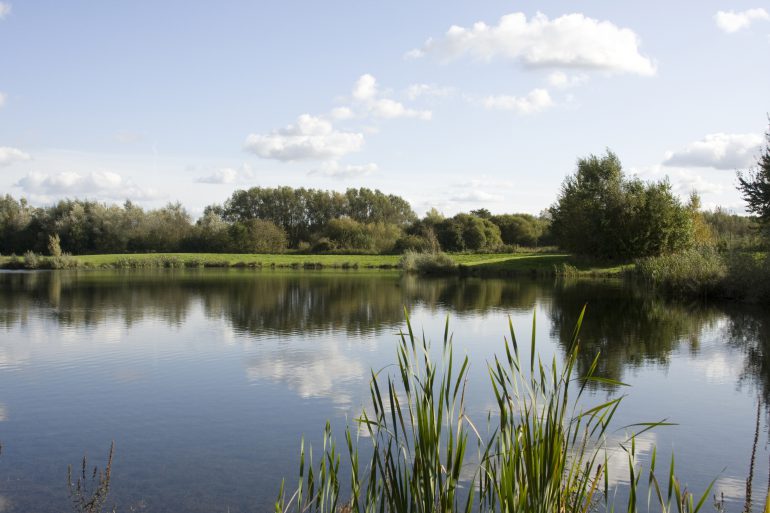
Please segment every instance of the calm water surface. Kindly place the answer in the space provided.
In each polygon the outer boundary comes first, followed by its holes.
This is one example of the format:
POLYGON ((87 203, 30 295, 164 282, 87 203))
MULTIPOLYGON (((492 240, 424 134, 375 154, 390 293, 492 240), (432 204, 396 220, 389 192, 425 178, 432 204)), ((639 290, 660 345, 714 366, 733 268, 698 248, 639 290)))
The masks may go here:
MULTIPOLYGON (((295 477, 300 436, 317 442, 327 418, 339 433, 366 402, 369 371, 393 363, 398 331, 403 325, 403 306, 411 309, 413 324, 438 343, 448 314, 458 352, 469 354, 471 363, 468 405, 471 415, 481 420, 492 407, 485 365, 495 352, 500 353, 509 315, 520 338, 529 340, 533 313, 537 314, 537 339, 542 357, 561 356, 583 303, 589 303, 582 336, 586 369, 597 350, 602 352, 601 375, 631 383, 630 390, 595 389, 591 393, 596 401, 621 393, 629 394, 617 416, 617 426, 666 418, 678 425, 645 433, 636 443, 642 462, 648 461, 652 447, 657 445, 660 459, 675 451, 679 473, 692 490, 704 489, 714 477, 730 511, 740 510, 754 432, 757 402, 770 396, 770 317, 765 310, 743 306, 667 302, 616 282, 565 282, 482 279, 421 279, 390 274, 303 272, 205 271, 0 273, 0 511, 57 512, 67 509, 66 469, 87 453, 91 462, 103 465, 112 439, 116 444, 111 498, 125 511, 194 512, 269 512, 282 477, 295 477)), ((766 491, 768 458, 766 418, 763 412, 755 487, 758 498, 766 491)), ((618 475, 625 475, 625 460, 610 460, 618 475)), ((621 441, 627 433, 621 429, 612 434, 621 441)))

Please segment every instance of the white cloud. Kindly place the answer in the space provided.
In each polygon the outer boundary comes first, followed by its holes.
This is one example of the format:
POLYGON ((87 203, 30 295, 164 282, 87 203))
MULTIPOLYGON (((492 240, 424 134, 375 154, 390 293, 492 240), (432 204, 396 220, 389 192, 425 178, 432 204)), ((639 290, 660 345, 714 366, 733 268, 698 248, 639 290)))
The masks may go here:
POLYGON ((386 119, 405 118, 414 118, 424 120, 429 120, 433 117, 431 111, 427 110, 418 110, 407 108, 401 103, 390 98, 384 97, 380 91, 375 78, 369 74, 364 74, 355 82, 352 92, 352 98, 366 113, 375 117, 386 119))
POLYGON ((762 143, 762 136, 758 134, 734 134, 716 133, 707 135, 702 139, 691 143, 679 150, 667 152, 663 164, 667 166, 696 167, 708 167, 718 169, 734 170, 748 167, 754 164, 762 143))
POLYGON ((138 187, 131 181, 114 172, 106 171, 96 171, 91 173, 62 172, 53 174, 34 172, 29 173, 18 181, 15 185, 27 193, 52 197, 57 197, 71 195, 93 195, 107 199, 157 199, 160 195, 153 189, 146 189, 138 187))
POLYGON ((329 121, 303 113, 298 119, 296 124, 290 125, 283 129, 275 130, 269 134, 250 134, 245 141, 245 149, 263 158, 285 161, 310 160, 326 160, 338 158, 361 149, 364 143, 364 137, 362 133, 347 132, 336 130, 329 121))
POLYGON ((581 85, 588 81, 588 75, 581 73, 570 75, 560 71, 550 73, 547 79, 549 84, 554 87, 561 88, 569 88, 581 85))
POLYGON ((436 98, 445 98, 454 94, 454 89, 451 87, 444 87, 433 84, 427 84, 422 83, 418 84, 413 84, 408 87, 406 91, 406 96, 411 100, 415 100, 421 97, 436 98))
POLYGON ((222 168, 216 170, 211 174, 196 180, 197 183, 218 184, 230 184, 234 182, 238 176, 238 171, 232 168, 222 168))
POLYGON ((8 166, 16 162, 22 161, 26 161, 31 159, 30 155, 18 149, 10 147, 0 147, 0 167, 4 166, 8 166))
POLYGON ((691 192, 695 191, 701 194, 719 194, 724 192, 728 188, 723 184, 710 181, 705 177, 703 173, 690 169, 674 168, 665 167, 660 164, 641 168, 632 168, 631 173, 644 180, 658 180, 667 178, 671 185, 672 191, 683 198, 687 198, 691 192))
POLYGON ((519 97, 507 95, 499 95, 486 97, 483 101, 484 106, 488 109, 503 110, 513 111, 520 114, 528 114, 540 111, 552 106, 554 103, 548 91, 544 89, 535 89, 523 97, 519 97))
POLYGON ((738 12, 734 11, 719 11, 714 15, 714 19, 718 27, 726 33, 734 33, 750 26, 753 21, 760 20, 770 20, 770 14, 764 8, 756 8, 738 12))
POLYGON ((420 48, 407 53, 408 58, 417 58, 433 53, 446 62, 465 55, 487 61, 497 58, 519 61, 529 66, 546 67, 568 67, 632 73, 650 76, 656 73, 656 65, 639 51, 639 38, 631 29, 618 27, 609 21, 599 21, 578 13, 569 14, 550 20, 543 13, 538 13, 529 20, 524 13, 519 12, 502 16, 497 25, 491 26, 479 21, 469 28, 453 25, 440 39, 430 39, 420 48))
POLYGON ((354 113, 350 108, 346 107, 339 107, 332 109, 331 114, 332 119, 339 120, 343 120, 350 119, 354 117, 354 113))
POLYGON ((312 170, 308 174, 310 175, 319 174, 335 178, 349 178, 368 175, 377 171, 378 167, 375 163, 371 163, 359 165, 351 165, 341 166, 337 161, 332 161, 323 164, 319 169, 312 170))
POLYGON ((10 14, 11 10, 11 4, 10 4, 6 2, 0 2, 0 20, 4 19, 10 14))
POLYGON ((1 92, 0 93, 0 108, 1 108, 5 105, 7 97, 5 93, 1 92))

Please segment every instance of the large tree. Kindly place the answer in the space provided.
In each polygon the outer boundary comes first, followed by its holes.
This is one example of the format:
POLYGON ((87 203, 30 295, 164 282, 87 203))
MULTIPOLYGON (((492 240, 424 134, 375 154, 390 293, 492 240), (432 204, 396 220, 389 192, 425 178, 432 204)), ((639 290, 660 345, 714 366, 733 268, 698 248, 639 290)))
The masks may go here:
POLYGON ((757 216, 760 223, 766 228, 770 227, 770 126, 765 134, 765 146, 757 160, 757 164, 746 173, 738 172, 738 177, 739 183, 738 188, 748 205, 747 210, 757 216))
POLYGON ((550 208, 552 220, 552 232, 559 246, 575 253, 607 259, 625 259, 671 252, 687 246, 692 242, 692 221, 688 211, 672 193, 669 182, 645 183, 638 179, 629 179, 624 176, 620 161, 614 153, 607 151, 606 155, 599 157, 594 155, 578 160, 577 172, 565 179, 560 195, 555 205, 550 208))

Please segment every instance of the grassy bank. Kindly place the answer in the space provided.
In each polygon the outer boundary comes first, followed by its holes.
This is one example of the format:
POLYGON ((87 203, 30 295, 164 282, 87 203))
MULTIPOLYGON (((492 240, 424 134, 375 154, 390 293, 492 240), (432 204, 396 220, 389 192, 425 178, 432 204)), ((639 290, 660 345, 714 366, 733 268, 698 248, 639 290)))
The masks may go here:
MULTIPOLYGON (((163 268, 261 268, 300 269, 396 269, 400 267, 402 255, 336 255, 292 254, 225 254, 203 253, 165 253, 161 254, 130 254, 80 255, 56 259, 42 256, 0 257, 0 267, 16 269, 88 268, 114 269, 163 268)), ((597 266, 568 255, 533 252, 503 254, 449 254, 451 273, 486 276, 527 274, 538 275, 565 274, 597 274, 606 275, 619 274, 623 268, 618 266, 597 266)))

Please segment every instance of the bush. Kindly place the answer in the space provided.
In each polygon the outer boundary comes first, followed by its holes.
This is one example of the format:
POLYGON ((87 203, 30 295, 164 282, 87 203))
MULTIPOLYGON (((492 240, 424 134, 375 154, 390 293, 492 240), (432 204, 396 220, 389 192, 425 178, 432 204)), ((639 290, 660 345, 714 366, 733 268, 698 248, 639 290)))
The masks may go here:
POLYGON ((27 251, 24 255, 24 268, 29 269, 36 269, 40 267, 41 260, 35 253, 31 251, 27 251))
POLYGON ((280 253, 284 252, 287 246, 287 237, 285 231, 272 222, 258 219, 250 219, 243 222, 239 222, 235 223, 229 227, 228 231, 230 239, 231 251, 239 253, 280 253))
POLYGON ((415 252, 430 252, 432 249, 430 241, 425 237, 417 235, 405 235, 397 240, 394 250, 397 253, 404 253, 408 251, 415 252))
POLYGON ((444 253, 419 253, 408 251, 402 256, 399 266, 406 272, 411 272, 430 275, 447 274, 455 272, 458 266, 449 256, 444 253))

